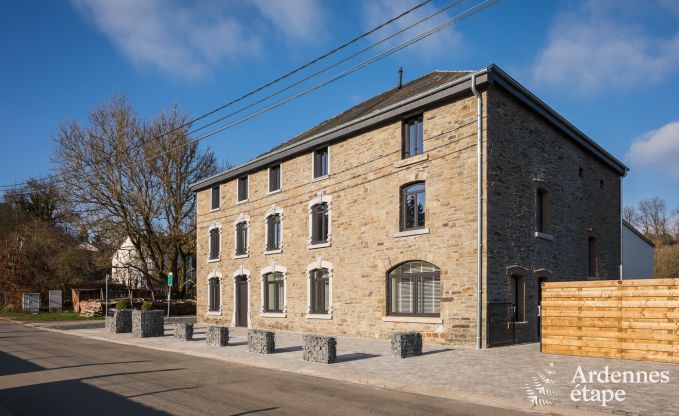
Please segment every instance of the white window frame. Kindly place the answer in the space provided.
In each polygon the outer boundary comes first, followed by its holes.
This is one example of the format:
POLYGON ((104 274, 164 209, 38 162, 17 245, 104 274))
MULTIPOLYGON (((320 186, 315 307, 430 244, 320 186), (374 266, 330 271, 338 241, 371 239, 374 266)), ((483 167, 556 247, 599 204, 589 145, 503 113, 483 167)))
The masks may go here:
POLYGON ((221 261, 222 253, 222 225, 219 223, 212 223, 208 229, 208 248, 207 259, 208 263, 213 263, 221 261), (219 252, 217 258, 213 259, 210 258, 211 243, 210 239, 211 231, 214 229, 219 229, 219 252))
POLYGON ((331 164, 330 145, 324 147, 328 150, 327 151, 327 166, 328 164, 327 174, 319 177, 314 177, 315 169, 315 155, 316 151, 322 149, 323 147, 315 148, 311 153, 312 162, 311 167, 312 165, 311 174, 311 181, 313 182, 322 180, 326 179, 330 176, 331 168, 331 164))
POLYGON ((250 183, 249 176, 251 175, 242 175, 237 177, 235 181, 236 187, 236 205, 245 203, 249 201, 250 193, 250 183), (247 198, 243 200, 239 200, 239 183, 241 178, 243 178, 244 176, 247 180, 247 198))
POLYGON ((215 212, 220 210, 221 208, 221 199, 222 195, 221 185, 215 185, 217 186, 212 186, 210 189, 210 211, 208 212, 215 212), (213 198, 214 188, 217 188, 219 193, 218 206, 215 208, 212 207, 212 202, 213 198))
POLYGON ((223 282, 222 275, 218 270, 213 270, 208 276, 206 283, 207 289, 207 299, 208 301, 206 305, 206 315, 213 316, 222 316, 223 292, 223 282), (214 278, 218 278, 219 280, 220 299, 218 311, 210 311, 210 292, 209 294, 210 286, 210 280, 214 278))
POLYGON ((307 282, 307 301, 306 318, 309 319, 331 320, 333 313, 333 263, 323 260, 319 257, 317 260, 307 266, 306 270, 307 282), (311 314, 311 272, 317 269, 327 269, 328 271, 329 290, 328 299, 328 310, 327 314, 311 314))
POLYGON ((287 318, 287 289, 288 285, 287 278, 287 268, 273 263, 271 266, 264 268, 260 271, 261 289, 261 296, 260 315, 261 317, 278 318, 287 318), (283 273, 284 291, 284 295, 282 312, 265 312, 265 301, 264 297, 265 289, 265 275, 271 273, 283 273))
POLYGON ((236 259, 246 258, 249 257, 250 249, 250 217, 244 213, 240 213, 234 222, 233 226, 234 230, 234 241, 233 258, 236 259), (246 246, 246 250, 245 254, 237 255, 237 224, 245 222, 247 231, 246 246))
POLYGON ((237 291, 236 287, 237 283, 237 278, 241 276, 246 276, 247 284, 248 303, 247 314, 247 327, 252 329, 251 312, 251 277, 250 270, 245 268, 241 266, 233 273, 232 278, 233 293, 232 316, 231 326, 236 328, 236 317, 237 295, 237 291))
MULTIPOLYGON (((280 163, 276 166, 279 166, 279 171, 280 175, 279 182, 279 189, 272 191, 270 191, 270 175, 271 165, 267 170, 267 195, 271 195, 279 193, 282 191, 283 175, 282 163, 280 163)), ((248 187, 249 185, 249 179, 248 181, 248 187)), ((248 192, 248 197, 249 195, 249 190, 248 192)))
POLYGON ((309 234, 308 241, 308 249, 313 249, 317 248, 330 247, 332 243, 332 196, 319 193, 308 203, 308 230, 309 234), (326 203, 328 207, 327 213, 328 217, 328 235, 326 243, 312 243, 313 229, 313 216, 312 209, 316 204, 326 203))
MULTIPOLYGON (((263 253, 266 255, 277 254, 283 252, 283 223, 284 219, 283 210, 284 209, 277 207, 274 203, 271 208, 265 213, 264 220, 264 249, 263 253), (280 235, 279 248, 274 250, 268 250, 267 243, 268 245, 268 219, 271 215, 279 215, 280 223, 280 235)), ((249 239, 249 232, 248 237, 249 239)))

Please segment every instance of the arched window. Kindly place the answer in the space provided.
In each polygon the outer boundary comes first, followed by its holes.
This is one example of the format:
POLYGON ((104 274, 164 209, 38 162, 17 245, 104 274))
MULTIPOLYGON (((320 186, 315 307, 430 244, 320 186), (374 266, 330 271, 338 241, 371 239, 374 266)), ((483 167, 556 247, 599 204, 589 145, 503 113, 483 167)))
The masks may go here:
POLYGON ((208 278, 208 312, 219 312, 221 308, 221 291, 220 278, 217 276, 208 278))
POLYGON ((401 231, 423 228, 425 227, 425 182, 419 182, 401 187, 401 195, 400 202, 401 206, 400 227, 401 231))
POLYGON ((397 266, 388 273, 388 315, 419 316, 440 316, 440 269, 431 263, 420 261, 410 261, 397 266))

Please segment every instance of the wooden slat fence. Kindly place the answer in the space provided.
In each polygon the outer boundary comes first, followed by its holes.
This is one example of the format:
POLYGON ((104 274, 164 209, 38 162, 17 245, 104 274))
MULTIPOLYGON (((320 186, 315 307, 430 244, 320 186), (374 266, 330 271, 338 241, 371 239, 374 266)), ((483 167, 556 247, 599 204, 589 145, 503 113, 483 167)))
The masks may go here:
POLYGON ((544 353, 679 363, 679 279, 644 279, 646 280, 554 282, 542 283, 542 349, 544 353))

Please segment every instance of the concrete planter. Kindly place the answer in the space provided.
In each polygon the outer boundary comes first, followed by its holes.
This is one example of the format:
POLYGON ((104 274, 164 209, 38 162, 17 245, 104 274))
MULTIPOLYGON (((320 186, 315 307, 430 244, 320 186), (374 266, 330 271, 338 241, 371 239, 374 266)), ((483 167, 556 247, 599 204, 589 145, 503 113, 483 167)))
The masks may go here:
POLYGON ((175 322, 173 326, 174 330, 174 339, 182 341, 188 341, 192 340, 193 334, 193 323, 183 323, 175 322))
POLYGON ((108 331, 114 333, 132 333, 132 309, 124 309, 119 311, 115 310, 113 316, 107 316, 105 319, 105 326, 108 331))
POLYGON ((142 310, 134 310, 132 314, 132 332, 135 337, 159 337, 164 335, 164 311, 158 310, 140 311, 142 310))
POLYGON ((307 361, 328 364, 334 363, 336 359, 336 338, 309 334, 305 334, 303 337, 304 341, 303 354, 303 359, 307 361))
POLYGON ((398 358, 404 358, 422 355, 422 334, 418 332, 395 332, 397 333, 392 333, 390 337, 391 351, 392 356, 398 358))
POLYGON ((209 346, 221 347, 228 345, 229 335, 228 327, 214 326, 208 326, 206 334, 206 341, 209 346))
POLYGON ((273 331, 260 330, 256 329, 248 331, 248 352, 254 352, 264 354, 271 354, 275 352, 275 335, 273 331))

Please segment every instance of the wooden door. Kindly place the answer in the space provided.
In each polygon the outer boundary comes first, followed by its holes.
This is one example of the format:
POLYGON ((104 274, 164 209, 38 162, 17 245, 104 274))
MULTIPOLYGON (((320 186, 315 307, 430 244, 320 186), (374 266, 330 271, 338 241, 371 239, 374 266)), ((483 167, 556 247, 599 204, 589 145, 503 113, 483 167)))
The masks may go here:
POLYGON ((236 326, 241 327, 248 327, 248 287, 247 278, 243 276, 238 278, 236 284, 236 326))

